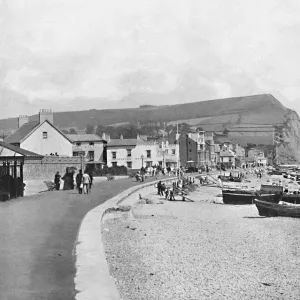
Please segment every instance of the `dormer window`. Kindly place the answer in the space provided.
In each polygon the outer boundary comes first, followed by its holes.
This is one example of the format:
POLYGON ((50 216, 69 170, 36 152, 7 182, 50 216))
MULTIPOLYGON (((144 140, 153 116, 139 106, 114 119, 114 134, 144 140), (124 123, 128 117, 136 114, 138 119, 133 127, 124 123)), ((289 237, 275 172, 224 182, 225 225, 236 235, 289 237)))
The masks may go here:
POLYGON ((47 139, 48 137, 48 133, 47 132, 43 132, 43 136, 42 134, 43 139, 47 139))

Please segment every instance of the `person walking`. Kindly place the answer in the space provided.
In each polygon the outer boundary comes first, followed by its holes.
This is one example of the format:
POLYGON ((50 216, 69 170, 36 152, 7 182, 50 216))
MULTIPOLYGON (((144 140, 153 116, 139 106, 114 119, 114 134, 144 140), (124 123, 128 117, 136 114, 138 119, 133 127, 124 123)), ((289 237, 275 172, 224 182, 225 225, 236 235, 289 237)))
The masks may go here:
POLYGON ((82 177, 83 187, 83 193, 85 194, 89 194, 89 188, 91 180, 89 175, 88 175, 87 171, 85 171, 82 177))
POLYGON ((78 174, 76 176, 76 184, 79 194, 82 194, 83 186, 83 177, 82 170, 80 169, 78 174))
POLYGON ((54 181, 56 190, 59 190, 60 188, 60 181, 61 177, 58 171, 55 175, 55 177, 54 181))

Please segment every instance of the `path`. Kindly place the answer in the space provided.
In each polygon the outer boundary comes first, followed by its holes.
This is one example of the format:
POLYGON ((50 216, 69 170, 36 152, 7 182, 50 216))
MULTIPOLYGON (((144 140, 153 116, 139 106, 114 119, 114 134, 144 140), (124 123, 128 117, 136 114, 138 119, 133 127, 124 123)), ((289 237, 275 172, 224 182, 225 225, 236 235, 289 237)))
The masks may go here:
POLYGON ((29 197, 21 198, 7 202, 0 203, 0 290, 1 300, 55 300, 74 300, 76 292, 74 286, 75 266, 75 257, 73 253, 74 244, 81 221, 88 211, 124 190, 134 185, 138 185, 132 178, 100 183, 95 186, 90 195, 80 195, 73 191, 49 192, 29 197))

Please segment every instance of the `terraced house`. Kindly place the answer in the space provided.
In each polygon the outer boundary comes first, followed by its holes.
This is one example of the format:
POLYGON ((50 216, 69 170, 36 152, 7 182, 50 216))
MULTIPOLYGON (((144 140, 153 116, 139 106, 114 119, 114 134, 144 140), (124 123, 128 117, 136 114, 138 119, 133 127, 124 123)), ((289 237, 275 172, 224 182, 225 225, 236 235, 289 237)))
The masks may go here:
POLYGON ((125 166, 129 169, 139 169, 142 167, 150 166, 154 165, 158 163, 157 158, 157 144, 153 142, 148 142, 140 138, 139 136, 135 139, 124 139, 123 139, 122 135, 120 139, 112 139, 108 141, 107 146, 107 167, 118 166, 125 166))
POLYGON ((80 156, 84 158, 84 163, 92 169, 99 168, 106 163, 106 146, 107 142, 95 134, 69 134, 68 137, 72 142, 73 144, 72 150, 75 157, 80 156))

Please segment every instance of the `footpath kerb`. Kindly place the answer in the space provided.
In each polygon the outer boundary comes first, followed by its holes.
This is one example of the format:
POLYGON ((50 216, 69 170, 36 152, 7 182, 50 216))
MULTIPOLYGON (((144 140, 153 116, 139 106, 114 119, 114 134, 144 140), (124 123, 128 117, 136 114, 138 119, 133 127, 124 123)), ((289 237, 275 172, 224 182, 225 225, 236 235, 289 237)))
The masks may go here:
POLYGON ((147 195, 153 191, 153 186, 160 181, 167 182, 177 180, 177 177, 171 177, 158 180, 132 187, 124 191, 88 212, 82 221, 79 230, 76 244, 74 249, 76 253, 76 275, 74 280, 77 293, 76 296, 76 300, 122 300, 116 286, 115 280, 110 274, 103 245, 101 231, 101 223, 104 216, 106 214, 117 209, 122 203, 122 206, 132 206, 139 198, 139 194, 143 196, 147 195))

